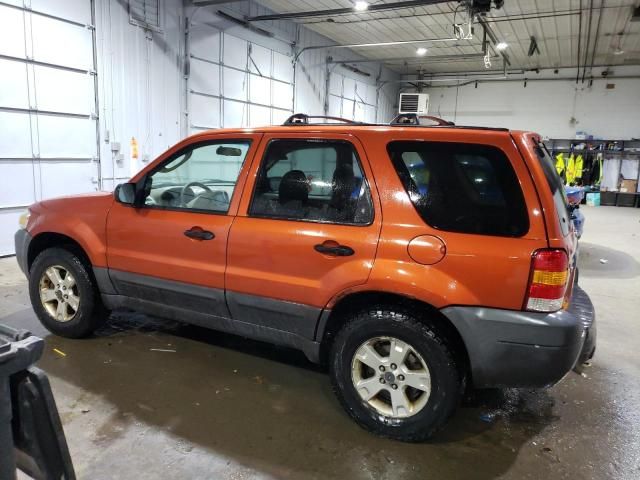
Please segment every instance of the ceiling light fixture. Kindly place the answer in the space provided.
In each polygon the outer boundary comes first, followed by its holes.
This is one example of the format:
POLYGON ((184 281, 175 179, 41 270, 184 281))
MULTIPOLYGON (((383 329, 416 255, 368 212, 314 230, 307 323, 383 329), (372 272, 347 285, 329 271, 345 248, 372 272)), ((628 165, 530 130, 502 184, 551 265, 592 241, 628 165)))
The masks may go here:
POLYGON ((504 49, 508 48, 508 44, 505 42, 500 42, 496 45, 496 49, 499 51, 506 50, 504 49))
POLYGON ((427 52, 428 51, 427 48, 421 47, 416 50, 416 55, 420 56, 424 56, 427 52))
POLYGON ((354 3, 354 10, 361 12, 367 10, 369 6, 369 3, 365 1, 359 0, 354 3))

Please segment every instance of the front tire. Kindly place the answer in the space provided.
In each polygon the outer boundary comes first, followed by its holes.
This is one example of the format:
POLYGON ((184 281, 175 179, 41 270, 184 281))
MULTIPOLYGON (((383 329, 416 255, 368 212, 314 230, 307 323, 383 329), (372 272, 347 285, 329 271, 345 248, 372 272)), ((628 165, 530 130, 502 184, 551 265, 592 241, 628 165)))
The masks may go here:
POLYGON ((337 334, 330 351, 330 373, 334 392, 349 415, 364 429, 381 436, 409 442, 419 442, 427 439, 443 426, 459 404, 464 386, 464 379, 446 335, 442 334, 425 319, 418 318, 407 307, 378 305, 359 312, 351 317, 337 334))
POLYGON ((45 250, 38 255, 31 266, 29 278, 29 290, 31 302, 35 312, 42 324, 51 332, 62 337, 75 338, 80 338, 88 336, 104 323, 108 316, 108 312, 103 305, 89 268, 78 256, 66 249, 56 247, 45 250))

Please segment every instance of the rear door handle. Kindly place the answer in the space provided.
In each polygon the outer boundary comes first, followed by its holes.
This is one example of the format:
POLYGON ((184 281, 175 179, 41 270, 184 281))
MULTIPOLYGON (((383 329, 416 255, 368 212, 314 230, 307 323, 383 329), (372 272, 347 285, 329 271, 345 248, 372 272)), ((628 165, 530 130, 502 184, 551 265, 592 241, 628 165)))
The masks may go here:
POLYGON ((339 256, 352 256, 355 252, 351 247, 343 245, 337 244, 337 242, 331 241, 327 241, 323 243, 315 245, 314 248, 317 252, 328 255, 339 256))
POLYGON ((190 229, 185 231, 184 235, 190 238, 198 240, 211 240, 215 238, 215 234, 213 232, 205 230, 199 227, 194 226, 190 229))

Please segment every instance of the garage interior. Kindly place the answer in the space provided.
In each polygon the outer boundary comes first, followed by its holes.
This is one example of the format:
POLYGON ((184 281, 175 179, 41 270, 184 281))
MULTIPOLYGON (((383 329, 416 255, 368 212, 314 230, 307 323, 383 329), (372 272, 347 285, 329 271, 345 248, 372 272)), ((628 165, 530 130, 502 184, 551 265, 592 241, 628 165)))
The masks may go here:
POLYGON ((46 340, 43 357, 37 364, 49 377, 78 479, 139 478, 248 479, 375 478, 497 478, 640 479, 640 329, 636 314, 640 309, 640 4, 637 0, 409 1, 287 0, 0 0, 0 324, 26 329, 46 340), (20 216, 35 202, 64 195, 113 190, 183 138, 211 129, 279 125, 298 112, 386 126, 399 113, 437 116, 459 125, 537 131, 564 171, 577 158, 600 171, 582 183, 584 232, 580 240, 580 285, 592 298, 598 317, 598 348, 593 361, 551 388, 494 390, 469 393, 445 430, 426 443, 408 444, 372 436, 350 421, 334 398, 325 369, 309 362, 301 352, 197 327, 124 311, 114 312, 101 332, 83 341, 54 336, 40 325, 30 304, 27 281, 16 263, 14 239, 20 216))

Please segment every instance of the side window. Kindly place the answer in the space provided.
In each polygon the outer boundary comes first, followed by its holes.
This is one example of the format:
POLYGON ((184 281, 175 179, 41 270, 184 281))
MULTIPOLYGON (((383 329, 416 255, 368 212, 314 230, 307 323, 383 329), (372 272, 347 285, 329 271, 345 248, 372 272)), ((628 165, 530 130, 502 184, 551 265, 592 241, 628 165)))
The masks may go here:
POLYGON ((342 141, 300 140, 273 140, 268 146, 261 164, 249 212, 252 216, 334 223, 355 224, 370 224, 373 218, 373 206, 370 191, 355 150, 352 144, 342 141))
POLYGON ((516 175, 506 155, 498 148, 484 145, 441 142, 424 142, 399 141, 388 144, 388 152, 395 168, 415 208, 426 223, 435 228, 449 231, 499 236, 522 236, 529 230, 529 222, 525 201, 516 175))
POLYGON ((543 169, 548 186, 552 193, 556 209, 556 212, 563 236, 567 236, 570 232, 570 215, 568 209, 568 202, 562 179, 558 174, 551 156, 546 147, 541 142, 534 145, 534 149, 543 169))
POLYGON ((149 177, 147 187, 148 193, 145 199, 145 204, 150 207, 206 211, 226 213, 241 169, 250 145, 250 141, 236 141, 232 142, 220 142, 198 145, 182 153, 155 170, 149 177))

